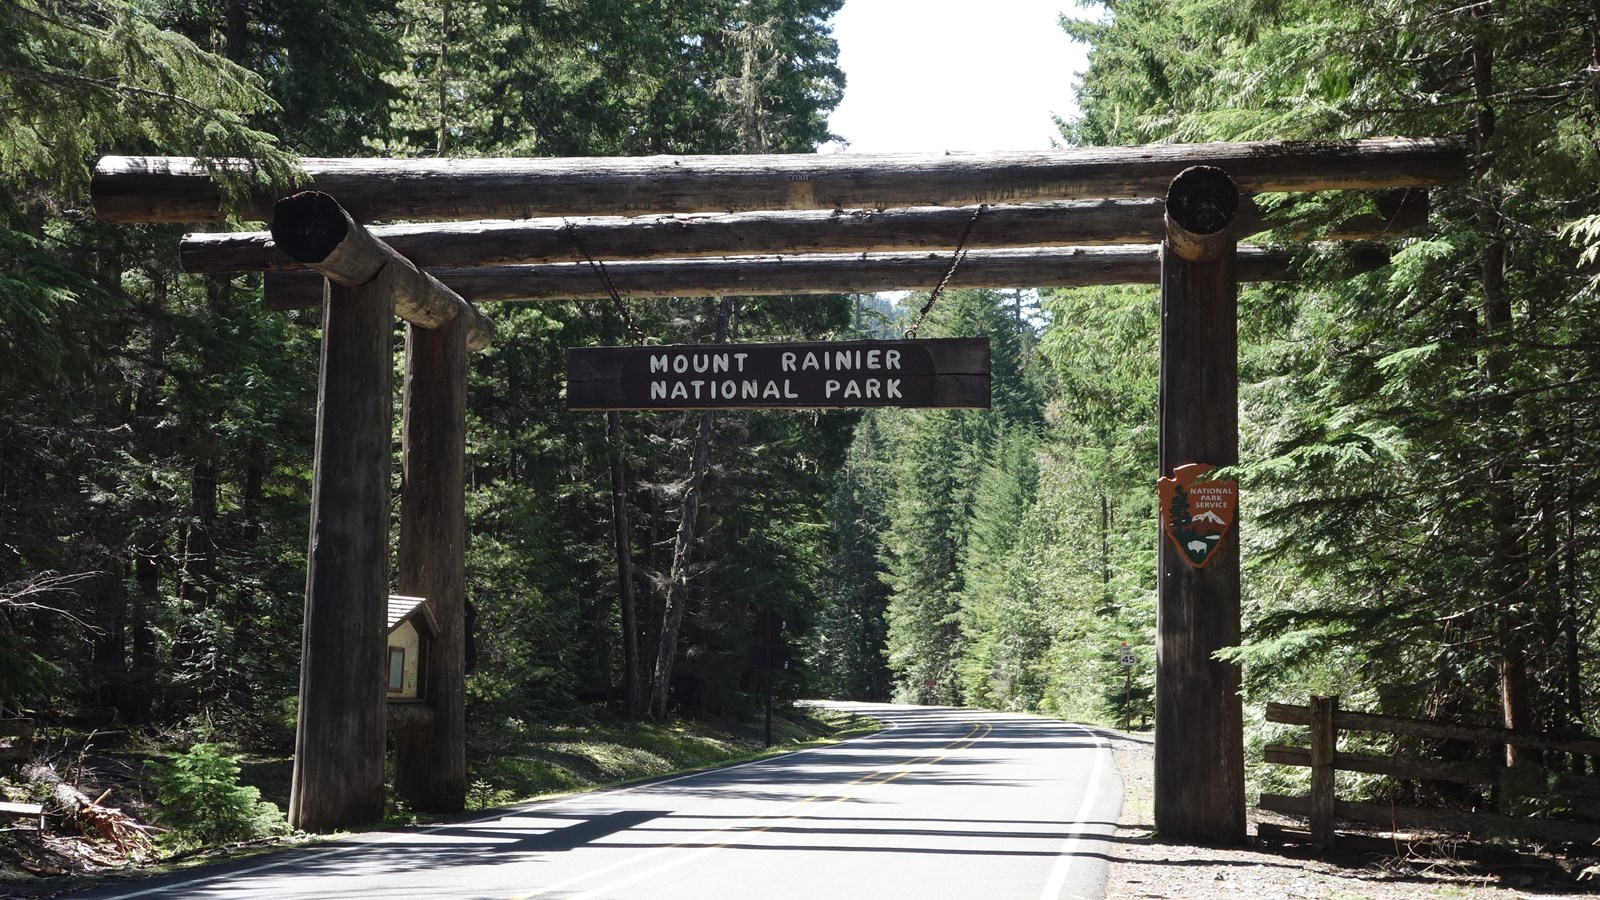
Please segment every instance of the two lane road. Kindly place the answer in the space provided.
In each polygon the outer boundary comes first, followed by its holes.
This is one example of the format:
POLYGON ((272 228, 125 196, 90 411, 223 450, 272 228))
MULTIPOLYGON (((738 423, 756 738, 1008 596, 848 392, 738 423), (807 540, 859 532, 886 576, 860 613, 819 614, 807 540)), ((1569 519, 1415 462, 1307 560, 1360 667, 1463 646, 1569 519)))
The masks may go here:
POLYGON ((841 744, 717 770, 503 810, 451 824, 373 833, 274 857, 77 895, 88 898, 275 898, 471 898, 477 900, 814 900, 818 898, 982 898, 986 900, 1073 900, 1102 897, 1107 843, 1121 808, 1121 786, 1105 744, 1087 728, 1045 719, 947 708, 840 704, 884 721, 881 733, 841 744))

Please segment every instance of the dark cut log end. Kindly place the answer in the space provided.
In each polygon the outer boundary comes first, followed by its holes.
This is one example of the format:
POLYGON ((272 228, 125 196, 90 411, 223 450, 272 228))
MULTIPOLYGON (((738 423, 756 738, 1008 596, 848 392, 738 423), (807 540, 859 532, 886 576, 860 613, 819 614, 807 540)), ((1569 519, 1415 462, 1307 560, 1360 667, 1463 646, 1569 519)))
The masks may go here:
POLYGON ((275 245, 297 262, 313 264, 325 261, 346 238, 349 232, 349 222, 339 204, 329 194, 308 190, 280 200, 274 205, 270 231, 275 245))
POLYGON ((1171 183, 1166 199, 1166 212, 1171 222, 1194 235, 1211 235, 1219 233, 1231 224, 1239 208, 1240 194, 1233 180, 1221 169, 1210 166, 1194 166, 1181 171, 1171 183))
POLYGON ((1166 243, 1178 257, 1193 263, 1208 263, 1216 260, 1226 251, 1234 247, 1233 223, 1240 204, 1239 190, 1227 172, 1213 166, 1193 166, 1182 171, 1172 180, 1166 199, 1166 243))

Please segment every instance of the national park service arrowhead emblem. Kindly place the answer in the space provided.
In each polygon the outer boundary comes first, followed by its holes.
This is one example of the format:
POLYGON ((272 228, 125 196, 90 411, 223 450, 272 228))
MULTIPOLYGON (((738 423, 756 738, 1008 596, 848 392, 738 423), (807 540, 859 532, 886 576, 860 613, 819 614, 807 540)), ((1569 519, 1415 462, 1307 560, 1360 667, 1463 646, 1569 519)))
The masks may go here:
POLYGON ((1213 469, 1211 465, 1196 463, 1175 467, 1172 478, 1159 478, 1158 487, 1163 529, 1183 558, 1194 568, 1204 568, 1215 554, 1234 524, 1237 509, 1238 485, 1236 481, 1219 482, 1215 481, 1198 482, 1199 478, 1213 469))

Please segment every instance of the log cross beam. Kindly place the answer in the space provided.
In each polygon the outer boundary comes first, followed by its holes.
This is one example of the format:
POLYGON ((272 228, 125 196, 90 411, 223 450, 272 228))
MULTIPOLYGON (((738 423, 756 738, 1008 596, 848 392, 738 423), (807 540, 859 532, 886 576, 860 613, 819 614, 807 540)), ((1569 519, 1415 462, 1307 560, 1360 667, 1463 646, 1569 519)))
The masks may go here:
MULTIPOLYGON (((1054 151, 921 154, 816 154, 537 159, 301 159, 309 187, 334 194, 361 220, 466 221, 477 219, 787 209, 874 209, 1105 198, 1164 197, 1171 178, 1190 165, 1212 165, 1227 170, 1246 194, 1464 184, 1467 172, 1465 143, 1453 138, 1388 138, 1344 141, 1279 141, 1072 148, 1054 151)), ((228 212, 206 165, 189 157, 107 157, 98 162, 90 189, 97 215, 112 222, 195 222, 224 220, 228 212)), ((262 219, 271 199, 256 197, 239 214, 262 219)))
MULTIPOLYGON (((1118 200, 1112 199, 985 207, 979 227, 963 232, 976 213, 975 207, 847 210, 542 219, 374 226, 369 233, 421 268, 551 264, 596 259, 608 261, 850 253, 949 253, 964 232, 969 250, 1160 243, 1164 236, 1164 200, 1118 200)), ((269 231, 185 234, 179 245, 179 262, 186 273, 218 273, 298 268, 269 231)), ((1372 195, 1372 212, 1320 224, 1313 230, 1321 240, 1361 240, 1391 238, 1427 223, 1429 201, 1426 189, 1406 189, 1372 195)), ((1270 216, 1247 198, 1242 198, 1233 233, 1242 237, 1288 224, 1270 216)))
MULTIPOLYGON (((634 300, 685 296, 834 294, 900 290, 932 290, 949 272, 949 253, 912 254, 824 254, 610 262, 605 267, 610 281, 621 294, 634 300)), ((948 288, 1013 289, 1155 283, 1159 275, 1159 245, 989 250, 971 251, 948 281, 948 288)), ((430 268, 428 272, 473 303, 608 299, 608 286, 585 262, 536 265, 430 268)), ((1303 263, 1316 259, 1348 278, 1387 265, 1390 251, 1380 243, 1320 244, 1313 254, 1298 255, 1280 248, 1241 245, 1237 250, 1240 282, 1272 282, 1292 279, 1303 263)), ((267 310, 314 308, 322 303, 322 278, 304 269, 266 271, 263 292, 267 310)))
POLYGON ((323 192, 307 191, 280 200, 274 205, 271 232, 275 245, 288 256, 342 287, 353 288, 366 284, 388 269, 394 284, 394 313, 409 323, 434 330, 457 317, 464 317, 467 349, 480 351, 491 343, 494 331, 493 323, 471 303, 425 272, 353 219, 334 198, 323 192))

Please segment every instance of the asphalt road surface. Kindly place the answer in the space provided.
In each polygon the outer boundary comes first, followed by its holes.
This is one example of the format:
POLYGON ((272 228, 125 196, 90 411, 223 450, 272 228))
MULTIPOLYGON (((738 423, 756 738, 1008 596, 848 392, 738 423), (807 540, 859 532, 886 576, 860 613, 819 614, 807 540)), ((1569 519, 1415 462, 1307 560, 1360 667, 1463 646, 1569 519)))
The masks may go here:
POLYGON ((1087 728, 1040 718, 933 707, 839 704, 880 718, 887 727, 873 736, 751 763, 483 814, 457 823, 371 833, 269 857, 73 895, 87 898, 471 898, 485 900, 831 900, 836 898, 1006 900, 1061 900, 1103 897, 1106 848, 1121 805, 1121 786, 1105 744, 1087 728))

